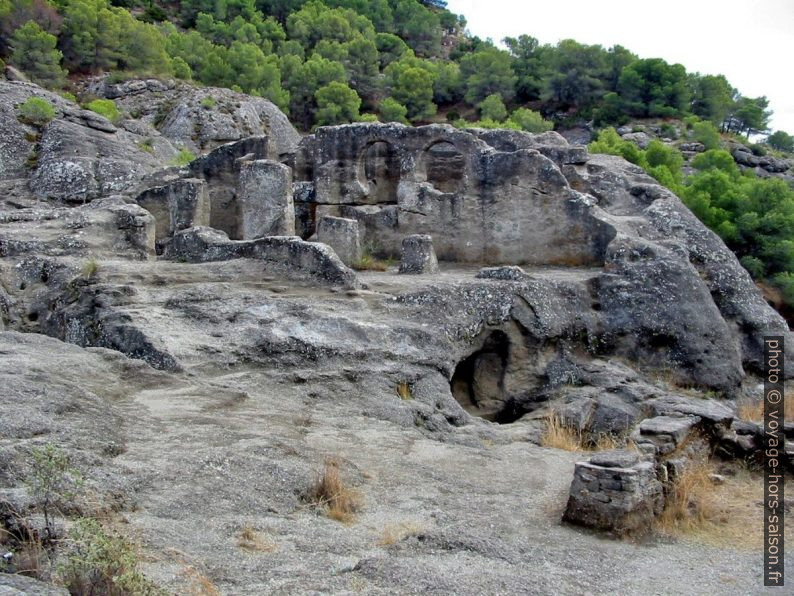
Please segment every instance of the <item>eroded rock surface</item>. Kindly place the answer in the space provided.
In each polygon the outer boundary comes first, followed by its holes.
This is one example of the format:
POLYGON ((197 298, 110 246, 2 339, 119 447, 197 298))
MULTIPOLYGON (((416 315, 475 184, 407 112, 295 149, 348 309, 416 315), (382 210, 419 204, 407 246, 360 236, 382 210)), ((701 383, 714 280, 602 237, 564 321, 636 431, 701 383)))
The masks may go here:
MULTIPOLYGON (((757 577, 755 555, 686 544, 661 544, 647 550, 630 543, 609 543, 559 523, 577 456, 536 446, 542 417, 553 411, 586 435, 639 433, 643 457, 667 456, 700 431, 726 453, 750 456, 763 446, 756 427, 735 423, 733 404, 682 396, 681 385, 725 399, 744 396, 758 379, 763 334, 790 335, 782 318, 769 307, 730 251, 671 194, 622 158, 590 156, 558 135, 368 124, 323 128, 302 139, 263 101, 154 80, 97 88, 140 122, 105 123, 50 94, 59 116, 38 133, 12 118, 0 123, 4 194, 0 219, 0 381, 9 388, 0 431, 9 461, 20 462, 32 445, 51 440, 68 450, 121 519, 141 535, 148 555, 146 572, 175 592, 189 591, 190 567, 201 569, 224 593, 394 591, 474 593, 527 590, 581 592, 598 587, 620 593, 645 590, 661 560, 678 572, 663 588, 683 592, 697 580, 717 592, 724 572, 737 576, 736 589, 750 591, 757 577), (339 455, 346 479, 365 494, 365 506, 351 528, 331 521, 306 503, 305 495, 326 456, 339 455), (356 273, 347 266, 358 260, 354 229, 374 256, 398 258, 406 237, 431 236, 438 268, 425 244, 419 247, 424 275, 400 275, 397 268, 356 273), (196 122, 202 131, 194 141, 199 157, 184 167, 165 167, 158 152, 129 153, 157 127, 163 154, 172 155, 196 122), (241 553, 238 535, 248 524, 276 543, 273 553, 241 553), (38 143, 44 150, 32 168, 25 153, 38 143), (344 222, 344 234, 329 234, 321 222, 344 222), (68 183, 45 184, 61 168, 68 183), (631 573, 615 574, 628 560, 631 573)), ((577 481, 593 495, 573 503, 580 523, 627 530, 644 525, 657 510, 660 479, 649 472, 649 461, 595 459, 577 469, 577 481)), ((1 490, 23 495, 24 462, 0 466, 1 490)), ((0 90, 16 101, 45 92, 30 84, 2 82, 0 90)))

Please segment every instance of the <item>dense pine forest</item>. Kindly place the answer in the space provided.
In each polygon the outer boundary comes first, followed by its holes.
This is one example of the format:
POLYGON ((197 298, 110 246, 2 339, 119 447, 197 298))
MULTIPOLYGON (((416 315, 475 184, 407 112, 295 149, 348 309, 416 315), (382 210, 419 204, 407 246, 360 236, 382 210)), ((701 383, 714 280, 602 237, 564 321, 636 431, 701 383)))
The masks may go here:
MULTIPOLYGON (((646 169, 655 178, 679 194, 696 215, 724 239, 754 278, 777 287, 788 304, 794 304, 794 191, 786 179, 758 177, 740 169, 726 148, 729 142, 745 143, 755 153, 784 157, 794 150, 794 137, 785 132, 768 130, 771 113, 767 97, 745 97, 722 75, 694 73, 658 58, 641 58, 622 46, 585 45, 570 39, 546 46, 530 35, 500 40, 483 40, 467 33, 465 19, 448 11, 443 0, 189 0, 157 3, 153 0, 0 0, 0 57, 39 84, 72 97, 83 77, 109 71, 115 80, 144 76, 176 78, 202 85, 224 87, 267 98, 284 110, 299 129, 358 121, 417 123, 448 122, 456 126, 496 127, 538 132, 584 125, 602 131, 590 150, 621 155, 646 169), (619 137, 611 127, 655 118, 669 142, 654 140, 644 149, 619 137), (674 140, 699 142, 706 148, 687 168, 674 140), (761 144, 748 143, 750 138, 766 138, 761 144)), ((94 102, 97 110, 108 110, 107 104, 94 102)), ((86 106, 95 98, 79 96, 86 106)))

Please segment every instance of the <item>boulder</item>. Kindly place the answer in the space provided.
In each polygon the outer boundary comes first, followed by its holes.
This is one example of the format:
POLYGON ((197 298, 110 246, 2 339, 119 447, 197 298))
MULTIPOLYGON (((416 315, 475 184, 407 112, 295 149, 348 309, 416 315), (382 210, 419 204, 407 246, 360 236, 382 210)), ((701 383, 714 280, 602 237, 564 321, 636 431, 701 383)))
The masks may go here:
POLYGON ((652 137, 648 134, 644 132, 630 132, 622 135, 623 140, 630 141, 637 145, 641 149, 645 149, 651 143, 652 137))
POLYGON ((166 248, 165 255, 168 259, 195 263, 230 260, 241 258, 249 258, 261 260, 265 266, 265 271, 299 280, 309 280, 325 285, 334 285, 353 289, 361 286, 354 271, 345 266, 331 248, 323 244, 306 242, 295 236, 273 236, 246 241, 230 240, 226 234, 219 230, 203 227, 198 227, 177 232, 166 248))
POLYGON ((401 260, 399 273, 404 274, 421 274, 436 273, 438 270, 438 264, 433 245, 433 240, 431 236, 427 235, 413 235, 403 238, 401 260))
POLYGON ((330 246, 348 267, 361 260, 362 252, 359 234, 359 225, 357 220, 326 216, 320 220, 317 231, 317 241, 330 246))

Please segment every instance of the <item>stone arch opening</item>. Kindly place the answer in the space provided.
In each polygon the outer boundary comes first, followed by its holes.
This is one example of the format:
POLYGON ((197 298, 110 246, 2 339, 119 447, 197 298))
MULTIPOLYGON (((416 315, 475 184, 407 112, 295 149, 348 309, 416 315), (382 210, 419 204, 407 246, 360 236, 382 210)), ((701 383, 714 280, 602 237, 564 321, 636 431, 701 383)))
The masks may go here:
POLYGON ((482 347, 465 358, 457 365, 451 381, 451 391, 454 397, 469 414, 499 423, 509 423, 515 421, 520 415, 516 412, 511 401, 506 398, 504 383, 510 352, 510 340, 504 331, 494 330, 486 337, 482 347))
POLYGON ((452 142, 440 140, 433 143, 426 148, 421 156, 419 172, 422 180, 429 183, 437 190, 444 193, 457 193, 461 188, 465 172, 465 157, 452 142))
POLYGON ((362 153, 360 165, 360 174, 362 182, 367 190, 367 202, 371 204, 376 203, 397 203, 397 189, 400 177, 399 164, 397 153, 392 144, 385 141, 376 141, 368 144, 362 153))

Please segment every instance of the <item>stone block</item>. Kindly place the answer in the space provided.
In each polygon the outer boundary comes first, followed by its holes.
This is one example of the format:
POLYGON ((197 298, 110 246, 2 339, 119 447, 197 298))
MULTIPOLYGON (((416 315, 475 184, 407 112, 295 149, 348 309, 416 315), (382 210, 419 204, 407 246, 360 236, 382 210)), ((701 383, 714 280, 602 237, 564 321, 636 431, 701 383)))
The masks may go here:
POLYGON ((237 196, 240 207, 241 219, 241 234, 243 241, 270 236, 289 236, 295 234, 295 222, 293 196, 292 173, 290 168, 278 162, 267 160, 241 162, 237 196))
POLYGON ((325 216, 320 221, 317 230, 317 241, 330 246, 337 254, 344 264, 350 266, 362 259, 362 253, 358 221, 351 219, 329 216, 325 216))
POLYGON ((438 264, 433 245, 432 237, 428 235, 413 235, 405 237, 402 242, 401 261, 399 273, 404 274, 417 274, 434 273, 438 271, 438 264))

